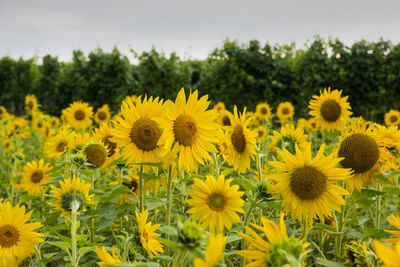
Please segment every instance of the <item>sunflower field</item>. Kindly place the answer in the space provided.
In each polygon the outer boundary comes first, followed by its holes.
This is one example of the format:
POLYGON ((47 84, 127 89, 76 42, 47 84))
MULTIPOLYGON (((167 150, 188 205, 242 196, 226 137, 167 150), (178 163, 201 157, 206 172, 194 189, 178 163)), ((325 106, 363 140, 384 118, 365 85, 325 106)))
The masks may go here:
POLYGON ((25 96, 25 113, 21 116, 12 115, 4 106, 0 106, 0 267, 29 266, 196 266, 326 266, 330 267, 351 266, 400 266, 400 213, 399 209, 400 111, 388 109, 382 125, 361 117, 352 116, 351 104, 341 90, 328 88, 309 99, 308 118, 299 118, 291 102, 281 102, 274 111, 267 102, 260 101, 252 112, 248 108, 228 110, 223 102, 216 103, 196 90, 188 93, 182 88, 173 101, 146 95, 131 95, 122 100, 118 113, 113 114, 106 103, 95 111, 89 102, 75 101, 61 111, 61 117, 49 116, 33 94, 25 96))

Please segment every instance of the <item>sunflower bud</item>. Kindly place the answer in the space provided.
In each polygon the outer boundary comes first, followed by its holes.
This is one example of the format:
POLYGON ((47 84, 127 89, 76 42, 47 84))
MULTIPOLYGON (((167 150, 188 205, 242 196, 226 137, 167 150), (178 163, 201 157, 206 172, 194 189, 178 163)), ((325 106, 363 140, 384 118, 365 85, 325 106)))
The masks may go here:
POLYGON ((272 243, 268 251, 267 256, 267 266, 303 266, 302 264, 308 251, 304 251, 304 245, 297 239, 293 236, 290 237, 281 239, 279 242, 272 243))
POLYGON ((200 225, 193 221, 188 220, 180 227, 178 237, 179 241, 186 246, 190 248, 194 248, 198 246, 200 243, 202 234, 202 230, 200 225))
POLYGON ((347 258, 346 263, 347 263, 351 266, 359 267, 363 266, 368 267, 374 266, 374 254, 370 251, 369 250, 365 242, 363 244, 362 242, 353 240, 346 244, 345 248, 347 256, 347 258))

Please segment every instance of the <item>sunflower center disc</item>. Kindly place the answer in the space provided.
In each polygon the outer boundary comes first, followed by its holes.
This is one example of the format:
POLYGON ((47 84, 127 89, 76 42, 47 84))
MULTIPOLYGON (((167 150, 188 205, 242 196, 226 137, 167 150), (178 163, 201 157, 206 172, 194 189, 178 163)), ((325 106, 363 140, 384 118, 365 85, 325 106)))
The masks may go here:
POLYGON ((43 176, 43 172, 39 170, 35 171, 31 176, 31 181, 36 184, 37 183, 38 183, 42 180, 43 176))
POLYGON ((20 235, 18 229, 12 225, 7 224, 0 227, 0 246, 3 248, 8 248, 13 246, 17 244, 19 240, 20 235))
POLYGON ((238 153, 242 153, 245 151, 246 145, 246 141, 245 137, 243 133, 243 129, 241 125, 237 125, 234 129, 232 134, 231 137, 231 141, 235 149, 238 153))
POLYGON ((102 145, 98 144, 90 144, 85 148, 84 152, 87 158, 87 160, 88 162, 96 167, 99 167, 103 165, 107 159, 107 152, 105 148, 102 145))
POLYGON ((367 135, 363 134, 352 134, 344 139, 341 144, 339 149, 338 156, 345 158, 341 161, 341 165, 345 168, 351 168, 355 174, 359 174, 368 171, 373 168, 378 161, 379 157, 379 149, 378 145, 373 138, 367 135))
POLYGON ((267 108, 263 107, 262 109, 261 107, 261 113, 262 115, 266 115, 268 112, 267 108))
POLYGON ((258 130, 258 137, 260 138, 264 136, 264 131, 262 130, 258 130))
POLYGON ((229 116, 225 115, 222 119, 222 124, 225 126, 230 126, 231 124, 229 116))
POLYGON ((77 110, 74 114, 75 119, 79 121, 83 120, 85 117, 85 112, 81 110, 77 110))
POLYGON ((134 192, 138 188, 138 184, 136 180, 134 179, 129 182, 123 182, 122 184, 129 188, 130 190, 134 192))
POLYGON ((62 142, 61 142, 57 144, 56 151, 59 152, 64 152, 65 146, 66 148, 66 143, 62 142))
POLYGON ((300 168, 295 169, 291 175, 290 182, 290 187, 292 192, 298 197, 302 200, 313 200, 317 198, 325 192, 326 188, 327 181, 327 177, 321 172, 313 167, 309 166, 305 166, 300 168))
POLYGON ((30 100, 27 104, 28 110, 32 110, 33 108, 33 102, 31 101, 30 100))
POLYGON ((340 117, 341 113, 341 108, 339 104, 334 100, 330 99, 327 99, 321 106, 320 111, 322 116, 326 121, 330 122, 334 122, 340 117))
POLYGON ((109 150, 108 157, 111 157, 115 152, 115 150, 117 146, 117 144, 109 140, 112 136, 106 136, 103 140, 102 138, 103 143, 107 146, 108 150, 109 150))
POLYGON ((134 123, 132 127, 130 136, 133 143, 140 149, 144 151, 150 151, 154 150, 157 146, 158 141, 162 133, 157 127, 156 122, 150 119, 146 118, 141 118, 134 123))
POLYGON ((102 121, 106 119, 107 118, 107 114, 105 112, 101 111, 98 113, 98 119, 102 121))
POLYGON ((188 115, 181 115, 179 116, 178 116, 174 123, 173 130, 175 135, 175 139, 182 145, 186 146, 190 146, 196 141, 197 133, 197 128, 195 120, 190 116, 188 115))
POLYGON ((393 123, 395 123, 397 120, 397 116, 391 116, 390 118, 390 122, 393 123))
POLYGON ((286 115, 290 113, 289 109, 285 107, 285 108, 282 109, 282 114, 286 115))
POLYGON ((214 193, 216 194, 211 195, 208 199, 207 203, 210 209, 211 209, 215 211, 220 211, 224 209, 226 202, 224 196, 218 193, 214 193))

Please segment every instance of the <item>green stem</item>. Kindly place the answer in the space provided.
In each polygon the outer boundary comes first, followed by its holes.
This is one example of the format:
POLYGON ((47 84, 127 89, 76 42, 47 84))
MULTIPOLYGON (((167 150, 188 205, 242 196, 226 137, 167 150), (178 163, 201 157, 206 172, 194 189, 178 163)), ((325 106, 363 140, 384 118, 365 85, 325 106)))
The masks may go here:
MULTIPOLYGON (((376 228, 380 229, 380 219, 381 215, 380 217, 381 201, 381 196, 379 195, 377 196, 376 207, 375 215, 376 217, 376 228)), ((377 184, 377 191, 381 192, 381 186, 379 182, 377 184)))
POLYGON ((144 180, 141 174, 142 174, 143 170, 143 168, 141 164, 140 166, 139 175, 140 191, 140 199, 139 206, 140 212, 142 212, 144 208, 144 180))
POLYGON ((335 249, 335 253, 336 259, 340 259, 342 255, 342 251, 343 229, 345 223, 344 216, 345 208, 346 207, 342 206, 339 218, 337 225, 337 232, 341 233, 336 236, 335 249))
MULTIPOLYGON (((167 215, 166 213, 167 221, 167 225, 170 226, 171 224, 171 217, 172 199, 172 166, 170 166, 169 169, 168 173, 167 186, 167 215)), ((167 237, 168 237, 169 240, 169 234, 167 237)))
POLYGON ((79 202, 78 202, 74 200, 72 203, 71 216, 71 247, 72 253, 71 264, 74 266, 78 266, 77 253, 77 243, 76 239, 77 221, 77 211, 79 208, 79 202))

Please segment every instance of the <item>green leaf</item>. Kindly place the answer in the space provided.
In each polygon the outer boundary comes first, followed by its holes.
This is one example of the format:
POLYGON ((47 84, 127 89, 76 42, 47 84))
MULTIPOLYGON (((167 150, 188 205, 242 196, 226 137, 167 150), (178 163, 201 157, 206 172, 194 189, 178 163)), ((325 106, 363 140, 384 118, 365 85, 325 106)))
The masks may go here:
POLYGON ((138 175, 143 178, 145 183, 152 180, 157 180, 161 179, 161 176, 156 175, 152 174, 144 173, 139 173, 138 175))
POLYGON ((165 205, 165 203, 159 200, 161 199, 158 198, 147 198, 145 202, 146 206, 149 211, 165 205))
POLYGON ((46 243, 57 247, 66 252, 69 252, 70 247, 70 243, 59 241, 49 241, 46 243))
POLYGON ((80 257, 81 257, 88 253, 89 252, 94 251, 94 248, 92 247, 81 247, 83 248, 79 248, 78 252, 80 257))
POLYGON ((364 234, 364 238, 371 237, 379 239, 385 237, 389 237, 387 236, 391 235, 383 230, 376 228, 363 228, 362 230, 364 234))
POLYGON ((328 259, 322 259, 324 258, 317 257, 316 262, 316 264, 319 264, 323 266, 332 267, 346 267, 346 266, 340 263, 335 262, 327 260, 328 259))

